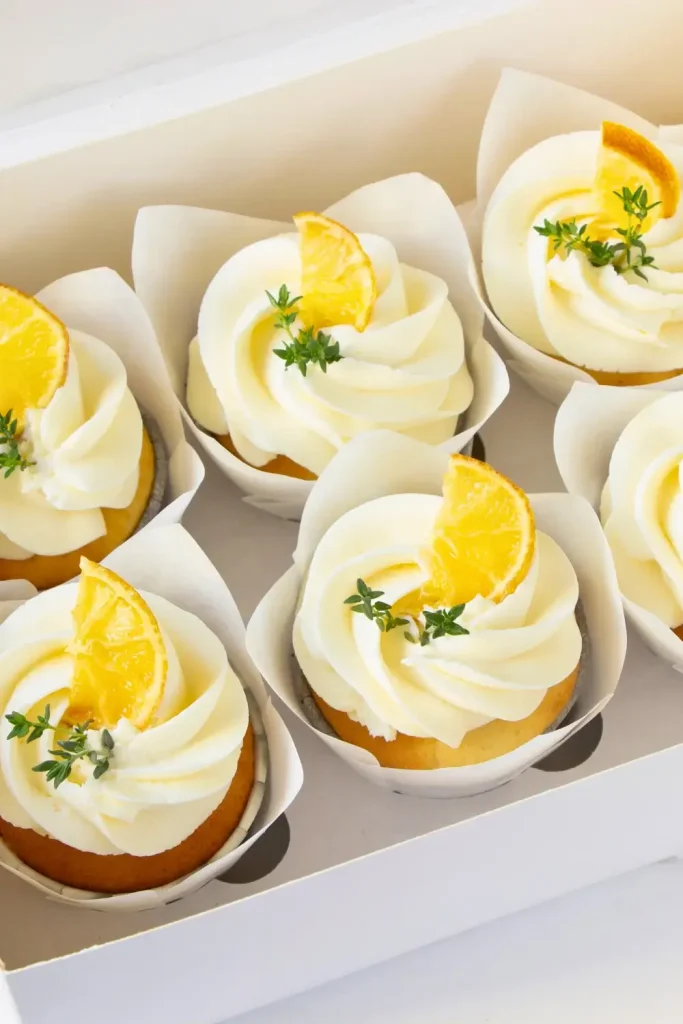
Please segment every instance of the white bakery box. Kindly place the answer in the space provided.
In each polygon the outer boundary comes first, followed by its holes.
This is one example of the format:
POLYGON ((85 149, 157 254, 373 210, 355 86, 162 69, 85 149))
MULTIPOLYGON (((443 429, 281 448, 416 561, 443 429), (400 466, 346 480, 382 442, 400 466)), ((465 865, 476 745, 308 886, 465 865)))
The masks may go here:
MULTIPOLYGON (((288 811, 236 866, 192 896, 161 909, 136 913, 101 913, 58 905, 4 871, 0 880, 0 1022, 34 1024, 89 1006, 100 1024, 162 1020, 167 1024, 210 1024, 563 893, 683 850, 683 679, 630 634, 626 668, 616 695, 604 713, 543 762, 497 790, 475 797, 441 800, 402 796, 367 783, 285 710, 304 765, 304 788, 288 811)), ((147 203, 181 203, 284 219, 299 208, 321 208, 362 183, 417 169, 442 182, 457 203, 473 194, 477 136, 501 67, 507 64, 549 75, 614 99, 656 122, 683 122, 683 91, 675 77, 683 41, 683 9, 677 0, 651 0, 646 9, 632 0, 592 0, 544 2, 437 33, 448 21, 447 4, 425 4, 425 21, 434 35, 390 50, 390 22, 361 42, 378 53, 350 64, 330 42, 331 69, 296 79, 306 62, 250 65, 251 81, 272 84, 275 65, 285 83, 238 98, 228 69, 187 69, 184 81, 147 86, 113 104, 82 96, 72 111, 54 111, 41 123, 0 134, 0 277, 30 292, 73 270, 108 264, 129 278, 130 239, 136 210, 147 203)), ((184 522, 227 579, 245 617, 290 562, 297 526, 249 507, 213 465, 207 464, 207 480, 184 522)), ((551 454, 554 409, 514 377, 510 398, 483 430, 487 458, 531 492, 561 489, 551 454)))

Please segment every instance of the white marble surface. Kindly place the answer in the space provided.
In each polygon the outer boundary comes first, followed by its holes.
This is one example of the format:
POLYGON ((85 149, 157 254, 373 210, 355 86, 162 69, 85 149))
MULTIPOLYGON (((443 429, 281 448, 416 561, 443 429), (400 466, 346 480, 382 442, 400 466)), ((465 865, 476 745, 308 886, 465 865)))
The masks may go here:
POLYGON ((255 1012, 232 1019, 231 1024, 455 1024, 679 1024, 683 1017, 683 973, 680 968, 683 945, 683 861, 672 860, 651 866, 501 920, 255 1012))

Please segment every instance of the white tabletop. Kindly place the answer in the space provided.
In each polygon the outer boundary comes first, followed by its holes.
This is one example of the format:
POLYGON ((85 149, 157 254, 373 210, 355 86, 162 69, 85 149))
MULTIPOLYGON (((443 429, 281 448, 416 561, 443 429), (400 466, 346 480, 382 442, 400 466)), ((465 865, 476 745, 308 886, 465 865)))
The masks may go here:
POLYGON ((233 1020, 230 1024, 679 1024, 683 1018, 683 860, 669 860, 506 918, 233 1020))

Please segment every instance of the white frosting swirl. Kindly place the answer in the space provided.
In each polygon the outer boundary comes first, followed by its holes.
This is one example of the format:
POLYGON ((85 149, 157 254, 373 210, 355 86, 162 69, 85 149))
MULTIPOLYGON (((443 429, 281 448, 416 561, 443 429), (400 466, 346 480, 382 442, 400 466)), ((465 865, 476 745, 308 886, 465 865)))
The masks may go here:
POLYGON ((220 269, 209 286, 200 309, 197 339, 191 344, 187 396, 190 413, 201 426, 217 435, 229 433, 240 456, 257 468, 281 454, 318 475, 343 444, 362 431, 384 427, 436 445, 453 436, 459 414, 470 405, 474 387, 466 364, 462 326, 449 300, 446 283, 430 274, 399 263, 394 247, 382 237, 360 234, 360 242, 372 261, 377 279, 378 295, 368 327, 361 333, 346 325, 325 329, 339 344, 343 359, 323 370, 309 365, 306 377, 272 353, 288 339, 276 327, 266 292, 276 293, 284 282, 292 295, 300 295, 301 267, 298 234, 286 234, 254 243, 236 254, 220 269))
MULTIPOLYGON (((579 224, 589 222, 599 209, 592 188, 596 173, 601 133, 588 130, 549 138, 523 154, 507 170, 492 195, 485 217, 483 233, 483 272, 491 304, 499 319, 518 337, 543 352, 559 356, 576 365, 595 370, 619 372, 662 372, 683 367, 683 202, 671 218, 659 220, 644 236, 648 254, 654 257, 657 269, 647 268, 645 281, 631 272, 620 276, 612 266, 592 267, 584 254, 573 250, 566 259, 553 252, 548 240, 533 229, 547 218, 550 222, 575 219, 579 224)), ((657 143, 679 173, 683 175, 683 146, 657 143)))
POLYGON ((529 573, 514 593, 498 604, 478 596, 467 605, 460 620, 470 635, 440 638, 423 647, 408 642, 401 627, 384 634, 365 616, 353 613, 343 600, 355 591, 358 576, 387 595, 382 599, 392 604, 428 579, 424 555, 442 499, 433 495, 401 494, 375 499, 343 515, 325 534, 312 559, 294 629, 294 650, 307 682, 328 704, 366 726, 371 734, 390 740, 399 732, 418 737, 431 737, 457 748, 467 732, 494 719, 519 721, 534 712, 550 687, 564 680, 578 666, 583 642, 574 615, 579 585, 573 567, 559 546, 549 536, 538 532, 536 555, 529 573))
POLYGON ((132 501, 138 486, 143 429, 140 411, 127 385, 126 368, 117 354, 102 341, 78 331, 69 331, 70 347, 67 378, 44 410, 28 410, 21 443, 26 455, 35 465, 23 471, 15 470, 7 479, 0 475, 0 558, 24 559, 34 555, 58 555, 73 551, 107 533, 101 508, 126 508, 132 501))
MULTIPOLYGON (((35 743, 6 739, 8 728, 0 732, 0 816, 14 825, 47 834, 76 849, 105 855, 123 853, 147 857, 175 847, 200 826, 222 801, 234 777, 249 718, 247 699, 218 638, 198 618, 157 596, 143 593, 162 629, 168 656, 168 676, 162 703, 150 727, 140 733, 125 718, 110 730, 115 743, 110 769, 96 781, 92 776, 93 767, 85 760, 79 761, 71 776, 56 789, 32 766, 50 757, 48 751, 54 744, 54 734, 47 732, 35 743)), ((71 615, 79 586, 75 582, 41 594, 14 612, 0 627, 0 721, 13 710, 34 718, 50 703, 52 722, 58 723, 68 705, 72 674, 72 658, 64 650, 73 632, 71 615)), ((90 732, 92 746, 98 746, 99 733, 90 732)))
POLYGON ((601 506, 601 519, 614 558, 621 591, 628 599, 650 611, 672 628, 683 624, 683 394, 673 393, 656 400, 640 411, 624 429, 613 450, 601 506))

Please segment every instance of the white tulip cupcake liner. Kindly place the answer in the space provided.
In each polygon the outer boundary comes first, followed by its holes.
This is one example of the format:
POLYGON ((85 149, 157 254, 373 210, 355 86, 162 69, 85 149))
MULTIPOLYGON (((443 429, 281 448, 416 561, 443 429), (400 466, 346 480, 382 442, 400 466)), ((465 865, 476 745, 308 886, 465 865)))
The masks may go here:
POLYGON ((152 444, 154 452, 154 464, 155 472, 154 481, 146 507, 135 531, 137 532, 153 521, 164 506, 169 479, 168 458, 163 436, 154 419, 148 414, 142 411, 143 424, 152 444))
MULTIPOLYGON (((477 268, 481 266, 481 238, 486 208, 497 184, 510 165, 527 150, 549 137, 584 130, 599 130, 604 119, 621 123, 656 141, 682 143, 683 126, 658 127, 615 103, 568 85, 537 75, 508 68, 503 71, 487 113, 480 142, 477 169, 477 199, 468 230, 477 268)), ((471 283, 483 310, 501 345, 508 366, 534 390, 556 405, 560 404, 576 382, 599 386, 585 370, 540 351, 512 332, 499 320, 488 298, 481 273, 478 268, 472 276, 471 283)), ((673 391, 683 390, 683 373, 664 381, 638 386, 639 391, 655 388, 673 391)))
MULTIPOLYGON (((628 423, 645 407, 671 392, 663 388, 646 388, 592 387, 577 382, 559 409, 555 420, 554 439, 555 459, 562 479, 569 492, 580 496, 589 502, 595 510, 599 510, 602 492, 608 477, 610 460, 616 443, 628 423)), ((651 612, 621 594, 627 618, 651 650, 666 661, 679 673, 683 673, 683 641, 661 620, 651 612)))
MULTIPOLYGON (((247 695, 251 722, 255 736, 255 781, 250 796, 238 826, 224 845, 208 862, 183 878, 156 889, 112 895, 72 888, 53 881, 24 865, 0 839, 0 867, 21 878, 53 900, 76 907, 100 911, 133 911, 157 908, 194 892, 232 867, 240 858, 291 804, 303 782, 302 766, 290 735, 267 695, 261 679, 246 653, 244 625, 236 606, 224 582, 197 544, 179 524, 171 524, 133 536, 103 562, 137 588, 157 594, 198 616, 219 638, 225 647, 230 664, 241 681, 247 695)), ((0 601, 0 621, 4 620, 23 600, 0 601)))
MULTIPOLYGON (((280 517, 297 520, 315 483, 262 471, 242 461, 194 421, 185 407, 189 344, 196 335, 199 310, 206 289, 222 265, 239 250, 259 240, 293 230, 292 223, 262 220, 225 212, 178 206, 146 207, 139 212, 135 229, 132 263, 136 290, 149 314, 185 421, 203 449, 244 494, 246 502, 280 517)), ((474 397, 454 437, 441 446, 447 452, 461 451, 505 399, 510 385, 503 361, 483 337, 484 316, 471 282, 475 272, 467 236, 458 214, 441 186, 419 174, 405 174, 360 188, 324 212, 358 232, 368 232, 387 237, 394 245, 401 261, 442 278, 448 285, 450 298, 463 326, 467 364, 474 383, 474 397)))
MULTIPOLYGON (((36 298, 59 318, 69 330, 82 333, 98 339, 115 351, 125 365, 129 387, 137 402, 154 448, 155 460, 155 482, 138 530, 159 524, 179 522, 204 477, 204 467, 200 458, 186 440, 179 410, 149 317, 136 294, 115 271, 107 268, 99 268, 69 275, 56 281, 37 293, 36 298)), ((17 590, 17 581, 0 581, 0 599, 10 599, 17 590)))
POLYGON ((626 647, 625 625, 613 562, 598 520, 587 501, 571 495, 549 494, 530 496, 538 527, 558 542, 572 563, 578 578, 584 621, 584 648, 580 686, 575 688, 576 700, 570 719, 507 754, 475 766, 417 771, 382 767, 370 752, 345 742, 312 724, 302 706, 301 672, 293 654, 292 629, 301 590, 313 554, 328 528, 348 510, 383 495, 406 493, 440 494, 449 456, 442 451, 389 432, 377 432, 356 438, 334 458, 314 486, 302 519, 294 563, 261 601, 247 627, 247 649, 267 683, 301 721, 318 734, 324 743, 367 780, 396 792, 425 797, 458 797, 483 792, 507 782, 550 753, 602 711, 612 697, 622 671, 626 647))

